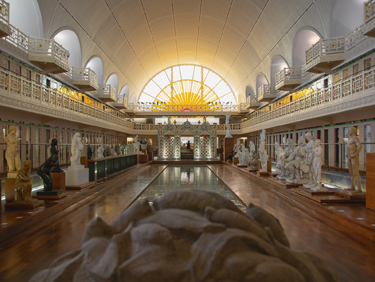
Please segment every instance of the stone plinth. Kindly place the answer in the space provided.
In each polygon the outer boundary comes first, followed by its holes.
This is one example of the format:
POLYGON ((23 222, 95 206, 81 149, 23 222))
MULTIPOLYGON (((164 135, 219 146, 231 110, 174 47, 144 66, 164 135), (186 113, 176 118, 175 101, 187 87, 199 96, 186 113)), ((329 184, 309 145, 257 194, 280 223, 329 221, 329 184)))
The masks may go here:
POLYGON ((53 183, 53 189, 58 189, 65 190, 65 181, 66 179, 65 172, 55 173, 52 172, 51 175, 52 175, 53 183))
POLYGON ((82 165, 78 165, 80 166, 73 166, 75 167, 70 166, 66 171, 65 169, 66 177, 66 181, 65 179, 66 184, 66 188, 81 186, 89 182, 89 170, 82 165))
POLYGON ((15 187, 14 189, 16 178, 8 178, 6 179, 5 180, 5 192, 6 202, 13 202, 15 199, 15 187))

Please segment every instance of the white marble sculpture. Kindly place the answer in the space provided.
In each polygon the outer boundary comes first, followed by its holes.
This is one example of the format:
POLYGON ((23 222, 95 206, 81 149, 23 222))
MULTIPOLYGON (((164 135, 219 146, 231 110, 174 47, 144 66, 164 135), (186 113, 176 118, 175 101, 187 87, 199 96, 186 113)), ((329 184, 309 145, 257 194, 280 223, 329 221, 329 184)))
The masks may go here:
POLYGON ((311 132, 307 132, 305 135, 305 137, 307 141, 306 148, 307 148, 306 159, 306 164, 308 167, 309 182, 308 183, 303 185, 304 187, 309 188, 316 186, 315 176, 314 171, 314 163, 313 165, 314 160, 315 152, 314 154, 315 143, 313 140, 313 138, 311 132))
POLYGON ((151 206, 148 199, 144 199, 131 205, 109 224, 100 217, 96 217, 88 224, 77 250, 65 254, 49 265, 48 269, 38 272, 31 278, 30 282, 63 281, 79 282, 84 281, 228 281, 238 282, 242 281, 337 282, 337 274, 333 271, 316 255, 292 249, 282 226, 275 217, 260 207, 250 204, 245 214, 231 201, 213 192, 199 191, 175 191, 153 201, 151 206))
POLYGON ((118 156, 116 151, 114 151, 116 150, 112 148, 111 151, 111 155, 114 156, 118 156))
POLYGON ((350 191, 363 192, 361 188, 361 178, 359 172, 359 154, 362 148, 362 146, 357 136, 357 128, 353 127, 349 129, 349 138, 347 144, 347 152, 346 156, 348 160, 348 166, 351 179, 351 186, 349 189, 350 191), (355 186, 355 181, 357 181, 357 189, 355 186))
POLYGON ((139 151, 140 143, 138 140, 138 135, 136 135, 134 139, 133 145, 134 147, 134 151, 136 154, 140 154, 140 149, 139 151))
POLYGON ((235 155, 233 156, 238 158, 240 155, 241 150, 241 146, 242 144, 240 143, 240 139, 237 139, 237 142, 234 146, 233 150, 235 154, 235 155))
POLYGON ((260 171, 263 172, 267 172, 267 165, 268 157, 266 149, 266 133, 264 129, 263 129, 260 135, 260 139, 259 154, 259 160, 261 163, 261 167, 260 171))
POLYGON ((275 142, 275 153, 277 158, 276 161, 276 173, 279 174, 275 177, 278 179, 285 179, 285 159, 286 155, 285 152, 278 142, 275 142))
POLYGON ((227 131, 225 137, 226 138, 233 138, 233 136, 231 134, 231 128, 229 122, 229 121, 231 114, 228 112, 226 115, 226 121, 225 123, 227 131))
POLYGON ((97 150, 96 158, 99 159, 104 158, 103 153, 102 146, 100 145, 97 150))
POLYGON ((5 153, 5 157, 7 161, 8 169, 9 173, 11 174, 15 174, 14 176, 15 178, 17 171, 21 170, 21 163, 19 154, 17 149, 18 145, 18 139, 16 135, 16 127, 11 125, 10 127, 9 125, 9 132, 8 134, 4 139, 7 144, 7 148, 5 153))
MULTIPOLYGON (((292 139, 288 138, 287 140, 286 138, 286 146, 284 150, 285 156, 285 164, 286 166, 287 161, 286 161, 294 151, 296 147, 292 139)), ((284 172, 285 178, 285 179, 290 177, 290 175, 289 171, 285 169, 284 172)), ((285 168, 285 166, 283 167, 285 168)))
POLYGON ((252 170, 256 170, 258 167, 258 162, 257 155, 255 149, 255 144, 251 141, 250 140, 249 149, 249 156, 248 160, 249 164, 249 169, 252 170))
POLYGON ((319 139, 318 138, 315 142, 315 147, 313 150, 314 154, 313 167, 314 165, 315 182, 316 180, 314 187, 311 188, 311 190, 316 191, 323 191, 321 190, 327 191, 327 189, 325 189, 322 187, 321 174, 321 169, 323 162, 323 150, 320 144, 321 144, 321 140, 319 139))
POLYGON ((71 166, 74 167, 81 166, 80 162, 81 154, 83 147, 80 133, 76 132, 78 133, 75 133, 72 140, 71 149, 71 156, 70 160, 71 162, 71 166))
POLYGON ((304 184, 308 182, 308 180, 306 176, 307 171, 308 173, 308 168, 306 164, 306 157, 307 151, 306 142, 304 137, 300 137, 298 145, 293 152, 286 161, 285 169, 289 172, 290 176, 291 177, 287 178, 287 182, 291 183, 295 183, 304 184))
POLYGON ((249 156, 249 151, 242 143, 241 145, 241 151, 239 153, 239 164, 238 162, 237 166, 242 166, 247 167, 247 164, 249 156))

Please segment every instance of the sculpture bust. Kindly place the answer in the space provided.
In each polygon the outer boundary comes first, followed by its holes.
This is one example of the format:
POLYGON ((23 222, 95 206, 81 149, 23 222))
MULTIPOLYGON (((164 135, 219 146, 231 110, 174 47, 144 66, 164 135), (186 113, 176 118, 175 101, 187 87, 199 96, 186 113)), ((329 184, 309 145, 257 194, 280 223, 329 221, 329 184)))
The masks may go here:
POLYGON ((80 161, 81 153, 83 146, 81 141, 81 137, 79 132, 75 133, 72 140, 71 149, 71 155, 72 155, 70 159, 72 167, 81 166, 80 161))
POLYGON ((32 186, 30 173, 31 169, 31 161, 27 160, 23 162, 23 168, 18 171, 14 187, 17 194, 17 201, 29 201, 31 200, 31 196, 32 186))
POLYGON ((4 139, 7 144, 7 150, 6 148, 5 158, 6 158, 9 171, 9 173, 14 173, 21 169, 21 163, 18 151, 17 149, 18 141, 16 134, 16 127, 12 125, 10 126, 9 127, 9 133, 4 139))
POLYGON ((346 156, 348 160, 348 166, 351 179, 351 186, 348 190, 355 190, 358 192, 362 192, 361 185, 361 178, 359 172, 359 154, 362 148, 362 146, 357 136, 357 128, 353 127, 349 129, 349 139, 347 143, 347 151, 346 156), (355 181, 357 181, 357 188, 355 188, 355 181))

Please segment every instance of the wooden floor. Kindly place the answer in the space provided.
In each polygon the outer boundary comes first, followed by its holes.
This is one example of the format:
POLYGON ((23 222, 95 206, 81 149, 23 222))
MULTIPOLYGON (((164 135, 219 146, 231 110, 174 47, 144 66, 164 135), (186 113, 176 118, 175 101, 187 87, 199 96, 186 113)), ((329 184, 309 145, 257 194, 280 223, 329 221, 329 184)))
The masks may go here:
POLYGON ((310 215, 316 213, 305 212, 297 201, 275 191, 270 191, 270 188, 273 184, 257 177, 246 177, 238 170, 228 165, 209 165, 208 167, 227 184, 228 187, 243 201, 247 204, 251 202, 262 207, 277 217, 280 221, 291 243, 292 249, 310 252, 319 256, 332 268, 337 272, 341 281, 366 282, 375 281, 375 241, 369 239, 364 236, 352 231, 344 226, 328 219, 326 220, 318 215, 310 215), (294 200, 295 204, 291 204, 294 200))
MULTIPOLYGON (((256 177, 246 176, 241 172, 226 165, 207 165, 211 170, 223 180, 240 199, 246 203, 252 202, 261 206, 279 218, 290 240, 293 249, 310 252, 319 256, 338 273, 340 281, 351 281, 360 282, 375 281, 375 242, 341 225, 318 216, 313 216, 314 212, 310 212, 303 206, 283 194, 270 190, 269 183, 256 177)), ((86 201, 78 207, 74 206, 54 215, 40 228, 31 228, 29 232, 20 234, 0 243, 0 281, 28 281, 33 274, 45 268, 56 258, 69 251, 79 248, 82 235, 87 223, 96 216, 100 216, 109 223, 139 195, 166 166, 153 164, 140 169, 122 173, 98 185, 104 185, 103 189, 108 189, 103 194, 86 201)))

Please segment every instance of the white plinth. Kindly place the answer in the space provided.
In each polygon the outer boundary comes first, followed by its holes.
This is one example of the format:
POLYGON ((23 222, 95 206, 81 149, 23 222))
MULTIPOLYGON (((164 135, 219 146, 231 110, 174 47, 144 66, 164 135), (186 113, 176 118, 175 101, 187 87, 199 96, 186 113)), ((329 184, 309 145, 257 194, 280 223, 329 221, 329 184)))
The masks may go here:
POLYGON ((66 181, 66 186, 78 186, 89 182, 89 169, 84 167, 83 165, 79 165, 74 167, 70 166, 66 171, 65 169, 66 181))

